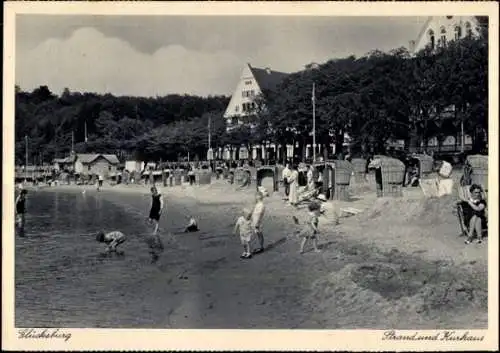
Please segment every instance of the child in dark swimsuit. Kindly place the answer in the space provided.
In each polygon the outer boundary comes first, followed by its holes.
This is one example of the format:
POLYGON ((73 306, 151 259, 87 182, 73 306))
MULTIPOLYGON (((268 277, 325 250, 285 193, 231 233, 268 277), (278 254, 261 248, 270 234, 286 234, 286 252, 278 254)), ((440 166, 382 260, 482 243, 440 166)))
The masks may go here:
POLYGON ((159 221, 163 208, 163 200, 162 195, 158 193, 158 191, 156 187, 151 187, 152 201, 152 203, 148 219, 155 224, 155 228, 152 234, 156 234, 158 230, 159 226, 159 221))

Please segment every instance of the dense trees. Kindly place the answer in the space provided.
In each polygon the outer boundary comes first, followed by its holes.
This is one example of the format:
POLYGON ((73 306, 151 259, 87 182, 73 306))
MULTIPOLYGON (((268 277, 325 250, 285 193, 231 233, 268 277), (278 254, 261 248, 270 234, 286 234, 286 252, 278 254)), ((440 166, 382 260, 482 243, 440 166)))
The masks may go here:
POLYGON ((441 142, 447 135, 458 136, 462 120, 465 133, 471 136, 478 150, 485 139, 488 123, 488 52, 487 41, 483 38, 464 38, 434 52, 425 49, 412 58, 404 47, 385 53, 374 51, 361 58, 350 57, 331 61, 319 66, 291 75, 282 84, 277 93, 268 96, 267 105, 269 111, 267 124, 271 124, 274 131, 280 132, 275 135, 276 142, 303 145, 307 143, 311 144, 312 104, 311 100, 313 81, 315 85, 316 105, 316 125, 317 143, 326 146, 335 142, 338 151, 343 142, 344 132, 352 137, 354 150, 370 149, 382 153, 388 139, 401 139, 406 141, 405 147, 420 145, 435 137, 441 142), (283 134, 293 130, 295 134, 283 134))
POLYGON ((148 98, 132 97, 116 97, 109 94, 103 95, 65 91, 59 97, 51 93, 48 87, 42 86, 29 93, 16 88, 15 121, 16 163, 24 164, 25 154, 25 136, 28 136, 29 163, 49 162, 55 157, 64 157, 70 152, 73 133, 75 152, 108 152, 123 156, 133 154, 148 159, 177 159, 178 155, 186 155, 188 151, 203 158, 206 152, 209 114, 212 120, 212 133, 220 133, 226 131, 222 113, 228 103, 228 97, 217 96, 205 98, 193 96, 170 95, 165 97, 148 98), (87 143, 84 139, 87 131, 87 143))
POLYGON ((231 145, 238 150, 242 145, 251 150, 252 146, 273 143, 283 145, 297 143, 304 156, 304 146, 312 142, 312 87, 315 83, 317 143, 323 145, 326 154, 331 143, 341 148, 346 133, 352 138, 354 150, 359 152, 370 148, 380 153, 389 139, 401 139, 406 141, 405 147, 416 146, 435 137, 441 142, 448 135, 458 136, 463 125, 465 133, 473 137, 475 147, 479 149, 486 138, 488 126, 488 47, 486 34, 480 38, 467 38, 451 42, 436 52, 424 50, 412 57, 403 47, 387 53, 373 51, 360 58, 350 57, 332 60, 318 66, 289 75, 275 92, 265 92, 264 97, 257 97, 255 112, 228 132, 222 115, 229 101, 227 97, 203 97, 174 95, 152 98, 122 97, 65 91, 58 97, 44 85, 29 93, 16 89, 15 121, 16 163, 24 164, 24 136, 29 136, 30 164, 65 156, 70 151, 73 132, 76 152, 101 152, 116 153, 121 156, 133 154, 143 159, 176 159, 189 153, 193 157, 205 158, 208 145, 208 122, 210 118, 213 148, 231 145))

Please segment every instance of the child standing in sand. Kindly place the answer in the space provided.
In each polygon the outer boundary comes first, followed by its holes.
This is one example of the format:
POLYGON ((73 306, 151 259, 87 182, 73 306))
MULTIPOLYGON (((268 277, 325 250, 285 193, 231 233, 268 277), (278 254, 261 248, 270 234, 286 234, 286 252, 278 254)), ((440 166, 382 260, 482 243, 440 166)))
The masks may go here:
POLYGON ((261 192, 257 192, 255 197, 256 201, 252 214, 252 225, 254 233, 256 234, 259 242, 259 248, 254 251, 255 254, 260 253, 264 251, 264 239, 262 229, 262 222, 265 211, 265 206, 263 200, 264 196, 261 192))
POLYGON ((240 239, 244 249, 244 251, 240 257, 244 259, 248 259, 252 257, 250 250, 250 242, 254 233, 252 225, 252 211, 248 209, 243 209, 243 215, 239 217, 235 225, 233 233, 240 236, 240 239))
POLYGON ((316 252, 320 252, 317 241, 317 236, 319 233, 319 227, 318 229, 319 221, 319 217, 321 209, 320 203, 313 202, 308 205, 309 213, 308 221, 304 226, 304 228, 300 231, 299 235, 302 239, 300 247, 300 254, 304 254, 304 248, 309 239, 311 239, 313 243, 314 251, 316 252))

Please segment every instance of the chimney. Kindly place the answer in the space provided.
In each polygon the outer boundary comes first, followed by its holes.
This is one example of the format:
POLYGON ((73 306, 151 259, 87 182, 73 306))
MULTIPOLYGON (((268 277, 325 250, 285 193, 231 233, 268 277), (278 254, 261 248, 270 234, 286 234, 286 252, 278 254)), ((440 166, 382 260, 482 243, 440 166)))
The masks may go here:
POLYGON ((271 69, 268 67, 266 67, 265 70, 267 73, 267 74, 271 74, 271 69))

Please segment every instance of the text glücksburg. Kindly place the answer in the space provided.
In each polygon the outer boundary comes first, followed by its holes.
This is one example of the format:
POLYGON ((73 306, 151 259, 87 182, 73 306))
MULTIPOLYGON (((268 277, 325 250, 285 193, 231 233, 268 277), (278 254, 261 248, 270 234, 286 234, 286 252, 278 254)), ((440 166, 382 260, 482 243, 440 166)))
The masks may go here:
POLYGON ((385 331, 383 335, 382 340, 397 340, 405 341, 403 340, 414 341, 483 341, 484 336, 475 336, 470 334, 469 331, 462 332, 452 331, 441 331, 431 334, 422 334, 418 332, 407 334, 399 334, 392 330, 390 331, 385 331))
POLYGON ((22 329, 18 331, 19 338, 22 339, 63 339, 67 342, 71 337, 71 333, 66 333, 59 330, 61 329, 36 329, 30 328, 28 329, 22 329))

